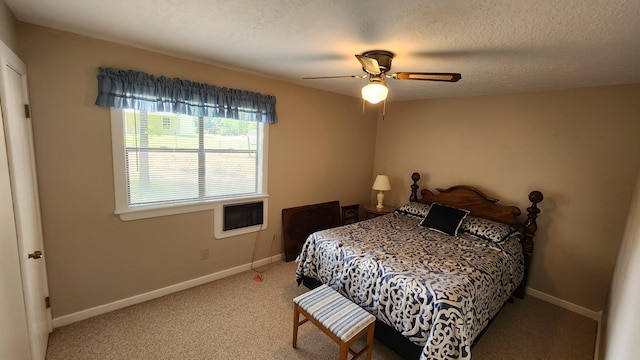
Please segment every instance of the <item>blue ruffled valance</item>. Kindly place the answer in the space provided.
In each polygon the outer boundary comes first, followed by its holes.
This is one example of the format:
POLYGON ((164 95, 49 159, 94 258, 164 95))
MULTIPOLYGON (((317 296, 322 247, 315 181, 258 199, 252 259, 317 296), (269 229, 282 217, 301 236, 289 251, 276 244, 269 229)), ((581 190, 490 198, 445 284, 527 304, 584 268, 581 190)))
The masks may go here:
POLYGON ((157 77, 141 72, 130 70, 118 70, 110 68, 99 68, 98 83, 98 94, 95 104, 101 106, 128 109, 145 110, 151 112, 165 112, 185 114, 195 116, 227 118, 254 121, 265 123, 277 123, 277 117, 275 108, 276 100, 273 96, 247 91, 226 88, 174 78, 170 79, 163 76, 157 77))

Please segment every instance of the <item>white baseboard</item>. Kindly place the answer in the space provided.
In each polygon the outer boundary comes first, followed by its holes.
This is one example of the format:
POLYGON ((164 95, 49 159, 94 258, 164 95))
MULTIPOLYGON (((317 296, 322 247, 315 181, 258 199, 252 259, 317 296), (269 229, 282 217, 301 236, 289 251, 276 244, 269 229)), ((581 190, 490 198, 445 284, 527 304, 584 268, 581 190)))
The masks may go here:
POLYGON ((527 287, 526 290, 527 295, 532 296, 560 307, 586 317, 596 321, 597 323, 596 337, 595 342, 594 355, 593 359, 598 360, 599 356, 600 346, 599 348, 601 333, 601 327, 603 311, 594 311, 561 299, 537 290, 527 287))
POLYGON ((527 287, 526 292, 527 294, 573 312, 594 320, 600 323, 602 316, 602 311, 594 311, 559 298, 553 296, 537 290, 527 287))
MULTIPOLYGON (((173 293, 204 284, 216 280, 231 276, 252 269, 252 263, 242 265, 221 271, 162 288, 138 295, 91 308, 74 313, 54 318, 53 323, 54 328, 63 326, 99 315, 140 303, 173 293)), ((284 259, 284 253, 279 255, 253 262, 253 269, 267 265, 273 261, 278 261, 284 259)))
MULTIPOLYGON (((183 290, 237 274, 246 271, 251 270, 252 264, 248 263, 243 265, 221 271, 162 288, 138 295, 91 308, 74 313, 54 318, 53 323, 54 328, 63 326, 99 315, 140 303, 183 290)), ((600 329, 600 323, 602 315, 602 311, 594 311, 558 298, 540 291, 527 287, 527 294, 563 308, 594 320, 598 322, 598 329, 600 329)), ((280 254, 254 262, 253 268, 258 268, 267 265, 273 261, 284 260, 284 254, 280 254)))

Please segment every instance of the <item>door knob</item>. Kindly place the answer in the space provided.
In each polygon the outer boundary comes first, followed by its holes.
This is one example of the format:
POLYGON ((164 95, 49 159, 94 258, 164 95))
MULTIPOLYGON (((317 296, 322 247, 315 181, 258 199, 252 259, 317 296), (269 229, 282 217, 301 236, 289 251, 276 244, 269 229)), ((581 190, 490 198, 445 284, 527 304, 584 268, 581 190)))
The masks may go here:
POLYGON ((28 258, 37 259, 41 258, 43 255, 42 251, 35 251, 35 252, 28 254, 28 258))

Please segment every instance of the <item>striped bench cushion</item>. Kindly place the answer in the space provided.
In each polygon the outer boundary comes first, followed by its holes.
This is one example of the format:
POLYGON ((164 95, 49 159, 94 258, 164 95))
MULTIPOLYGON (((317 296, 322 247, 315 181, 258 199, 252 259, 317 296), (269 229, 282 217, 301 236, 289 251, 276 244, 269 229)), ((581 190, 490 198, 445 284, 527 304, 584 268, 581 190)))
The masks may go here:
POLYGON ((344 342, 349 340, 362 330, 375 321, 375 317, 360 307, 350 301, 331 288, 326 285, 322 285, 310 291, 297 297, 293 301, 321 324, 344 342))

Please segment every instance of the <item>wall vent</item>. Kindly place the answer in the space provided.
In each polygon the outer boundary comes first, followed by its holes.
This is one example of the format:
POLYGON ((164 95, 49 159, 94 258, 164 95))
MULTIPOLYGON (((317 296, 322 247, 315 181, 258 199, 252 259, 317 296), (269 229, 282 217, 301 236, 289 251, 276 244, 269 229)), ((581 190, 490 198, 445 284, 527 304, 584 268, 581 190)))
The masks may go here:
POLYGON ((223 206, 223 231, 227 231, 242 228, 263 224, 263 213, 264 205, 262 201, 249 203, 228 205, 223 206))

